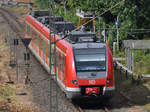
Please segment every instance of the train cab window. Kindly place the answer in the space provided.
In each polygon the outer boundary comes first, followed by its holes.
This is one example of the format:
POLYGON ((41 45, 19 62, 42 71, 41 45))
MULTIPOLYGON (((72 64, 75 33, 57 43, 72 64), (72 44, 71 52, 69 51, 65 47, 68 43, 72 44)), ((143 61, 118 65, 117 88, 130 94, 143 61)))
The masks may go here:
POLYGON ((74 50, 75 58, 76 71, 78 72, 87 71, 106 71, 106 55, 104 47, 103 49, 78 49, 74 50))

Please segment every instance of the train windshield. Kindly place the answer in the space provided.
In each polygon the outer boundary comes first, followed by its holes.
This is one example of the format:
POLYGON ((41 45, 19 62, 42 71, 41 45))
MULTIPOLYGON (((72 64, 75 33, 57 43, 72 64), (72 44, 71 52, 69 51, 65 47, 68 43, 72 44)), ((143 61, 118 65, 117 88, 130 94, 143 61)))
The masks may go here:
POLYGON ((84 71, 106 71, 106 56, 105 49, 103 48, 99 49, 101 48, 97 49, 79 49, 74 51, 75 55, 75 60, 76 68, 77 72, 84 71))

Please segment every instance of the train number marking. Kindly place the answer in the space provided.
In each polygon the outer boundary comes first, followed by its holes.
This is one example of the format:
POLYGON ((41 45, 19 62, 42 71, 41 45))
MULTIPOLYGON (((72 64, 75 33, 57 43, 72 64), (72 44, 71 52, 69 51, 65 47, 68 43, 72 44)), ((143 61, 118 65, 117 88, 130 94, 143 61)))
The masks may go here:
POLYGON ((89 84, 95 84, 97 82, 94 80, 89 80, 89 84))

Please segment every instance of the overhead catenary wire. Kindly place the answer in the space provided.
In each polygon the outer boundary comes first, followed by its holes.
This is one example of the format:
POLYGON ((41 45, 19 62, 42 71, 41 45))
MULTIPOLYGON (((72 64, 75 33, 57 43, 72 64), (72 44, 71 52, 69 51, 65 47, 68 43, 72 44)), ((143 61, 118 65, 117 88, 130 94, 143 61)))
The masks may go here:
MULTIPOLYGON (((123 28, 119 28, 119 31, 124 32, 130 32, 128 31, 133 32, 142 31, 145 32, 143 31, 147 32, 150 31, 150 29, 135 29, 123 28)), ((118 28, 100 28, 100 30, 105 30, 103 29, 108 30, 116 30, 118 28)))
POLYGON ((105 13, 113 9, 125 1, 126 0, 123 0, 119 2, 113 6, 109 8, 97 16, 96 16, 85 23, 77 28, 68 33, 68 34, 64 35, 64 37, 55 41, 56 42, 57 42, 66 38, 67 38, 70 33, 74 32, 78 30, 78 28, 82 28, 80 27, 86 25, 100 16, 104 15, 105 13))

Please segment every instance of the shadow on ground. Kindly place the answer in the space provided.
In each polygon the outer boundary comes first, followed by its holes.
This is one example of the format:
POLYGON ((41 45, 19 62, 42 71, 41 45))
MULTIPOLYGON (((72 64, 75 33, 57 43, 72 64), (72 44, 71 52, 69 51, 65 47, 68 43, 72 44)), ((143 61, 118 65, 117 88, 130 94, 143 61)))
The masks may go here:
MULTIPOLYGON (((109 101, 104 99, 86 99, 74 100, 73 103, 81 107, 82 109, 89 110, 89 109, 96 110, 108 108, 111 110, 115 109, 128 108, 136 106, 139 106, 150 105, 150 91, 145 86, 140 83, 135 82, 135 83, 132 82, 132 78, 130 76, 126 77, 125 73, 121 72, 119 71, 121 70, 115 70, 115 76, 116 90, 115 94, 109 101)), ((150 108, 149 106, 148 108, 150 108)))

